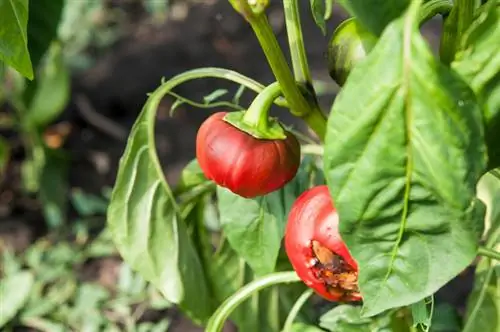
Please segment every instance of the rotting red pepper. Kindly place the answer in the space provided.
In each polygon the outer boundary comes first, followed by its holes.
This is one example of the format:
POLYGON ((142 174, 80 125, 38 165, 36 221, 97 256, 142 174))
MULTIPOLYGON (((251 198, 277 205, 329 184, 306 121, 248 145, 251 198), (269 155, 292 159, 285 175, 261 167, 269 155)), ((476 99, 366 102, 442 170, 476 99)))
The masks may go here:
POLYGON ((333 301, 349 302, 361 300, 357 282, 358 276, 358 267, 356 262, 350 254, 338 231, 339 218, 326 185, 322 185, 311 188, 300 195, 294 203, 289 214, 285 235, 285 248, 290 261, 298 276, 303 280, 305 284, 313 289, 324 298, 333 301))
POLYGON ((196 141, 196 155, 201 168, 207 178, 243 197, 248 198, 265 195, 278 189, 294 178, 300 163, 300 146, 295 136, 287 131, 285 139, 259 139, 237 128, 224 120, 226 112, 218 112, 208 118, 199 129, 196 141))

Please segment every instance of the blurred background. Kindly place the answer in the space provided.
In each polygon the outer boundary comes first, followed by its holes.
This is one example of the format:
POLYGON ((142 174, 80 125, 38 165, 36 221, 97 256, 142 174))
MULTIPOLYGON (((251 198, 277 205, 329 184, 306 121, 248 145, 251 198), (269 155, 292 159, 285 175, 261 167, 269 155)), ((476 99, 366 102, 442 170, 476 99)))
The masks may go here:
MULTIPOLYGON (((29 46, 37 77, 35 82, 28 82, 11 69, 0 70, 0 277, 12 275, 23 268, 29 271, 1 286, 0 331, 152 331, 199 331, 135 273, 122 263, 105 229, 105 215, 110 192, 129 131, 147 98, 147 94, 159 86, 162 77, 169 78, 188 69, 207 66, 223 67, 236 70, 265 84, 274 80, 252 30, 225 0, 56 0, 50 1, 30 1, 29 46), (36 53, 37 42, 49 45, 44 51, 36 53), (55 3, 63 2, 59 12, 55 3)), ((165 97, 158 111, 156 138, 158 153, 168 181, 174 186, 183 167, 194 158, 196 131, 203 120, 214 110, 196 109, 183 104, 178 107, 174 116, 168 116, 175 99, 165 97)), ((328 24, 328 35, 323 36, 311 17, 309 1, 302 1, 301 8, 306 47, 322 106, 328 110, 338 88, 328 76, 325 53, 330 32, 347 16, 338 6, 328 24)), ((219 81, 201 80, 178 87, 175 92, 185 97, 199 101, 216 90, 227 89, 233 93, 239 87, 219 81)), ((285 24, 280 1, 274 1, 269 11, 270 21, 283 47, 287 51, 285 24)), ((468 291, 468 283, 458 280, 460 286, 443 295, 458 308, 468 291)), ((423 30, 435 48, 440 21, 431 21, 423 30)), ((285 113, 279 113, 283 121, 305 131, 304 127, 285 113)), ((252 96, 244 95, 246 106, 252 96)))

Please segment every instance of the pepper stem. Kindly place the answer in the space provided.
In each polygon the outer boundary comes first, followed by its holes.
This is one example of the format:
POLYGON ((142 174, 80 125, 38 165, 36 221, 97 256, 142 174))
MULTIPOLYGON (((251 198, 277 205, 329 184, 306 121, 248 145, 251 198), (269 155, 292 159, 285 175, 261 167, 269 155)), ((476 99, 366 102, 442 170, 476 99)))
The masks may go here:
POLYGON ((281 96, 282 93, 281 88, 278 82, 274 82, 268 86, 260 93, 259 93, 243 116, 242 120, 245 124, 263 131, 267 131, 270 125, 268 117, 269 110, 273 103, 275 99, 281 96))

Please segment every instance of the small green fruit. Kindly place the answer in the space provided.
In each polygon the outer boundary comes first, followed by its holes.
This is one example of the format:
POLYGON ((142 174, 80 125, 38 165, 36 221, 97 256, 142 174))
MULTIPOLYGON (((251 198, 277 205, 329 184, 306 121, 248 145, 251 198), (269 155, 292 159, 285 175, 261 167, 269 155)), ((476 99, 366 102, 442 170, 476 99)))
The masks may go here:
POLYGON ((352 69, 362 60, 363 60, 375 45, 377 41, 377 37, 361 26, 354 18, 350 18, 341 23, 334 32, 328 47, 328 65, 330 76, 342 87, 352 69))

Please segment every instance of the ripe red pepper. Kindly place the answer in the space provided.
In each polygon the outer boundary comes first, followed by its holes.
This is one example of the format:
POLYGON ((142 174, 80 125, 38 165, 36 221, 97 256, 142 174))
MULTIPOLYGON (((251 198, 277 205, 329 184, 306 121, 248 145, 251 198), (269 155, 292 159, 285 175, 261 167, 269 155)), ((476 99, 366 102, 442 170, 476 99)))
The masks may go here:
POLYGON ((290 261, 297 274, 304 282, 308 286, 312 288, 320 295, 326 299, 334 301, 360 301, 361 297, 357 286, 358 267, 340 236, 338 229, 339 218, 326 185, 322 185, 310 189, 301 194, 294 203, 289 214, 285 235, 285 248, 290 261))
POLYGON ((212 115, 202 124, 198 131, 196 143, 196 155, 201 168, 207 178, 243 197, 250 198, 267 194, 281 188, 295 176, 300 163, 300 144, 292 133, 286 132, 286 139, 258 139, 223 120, 227 112, 220 112, 212 115))

